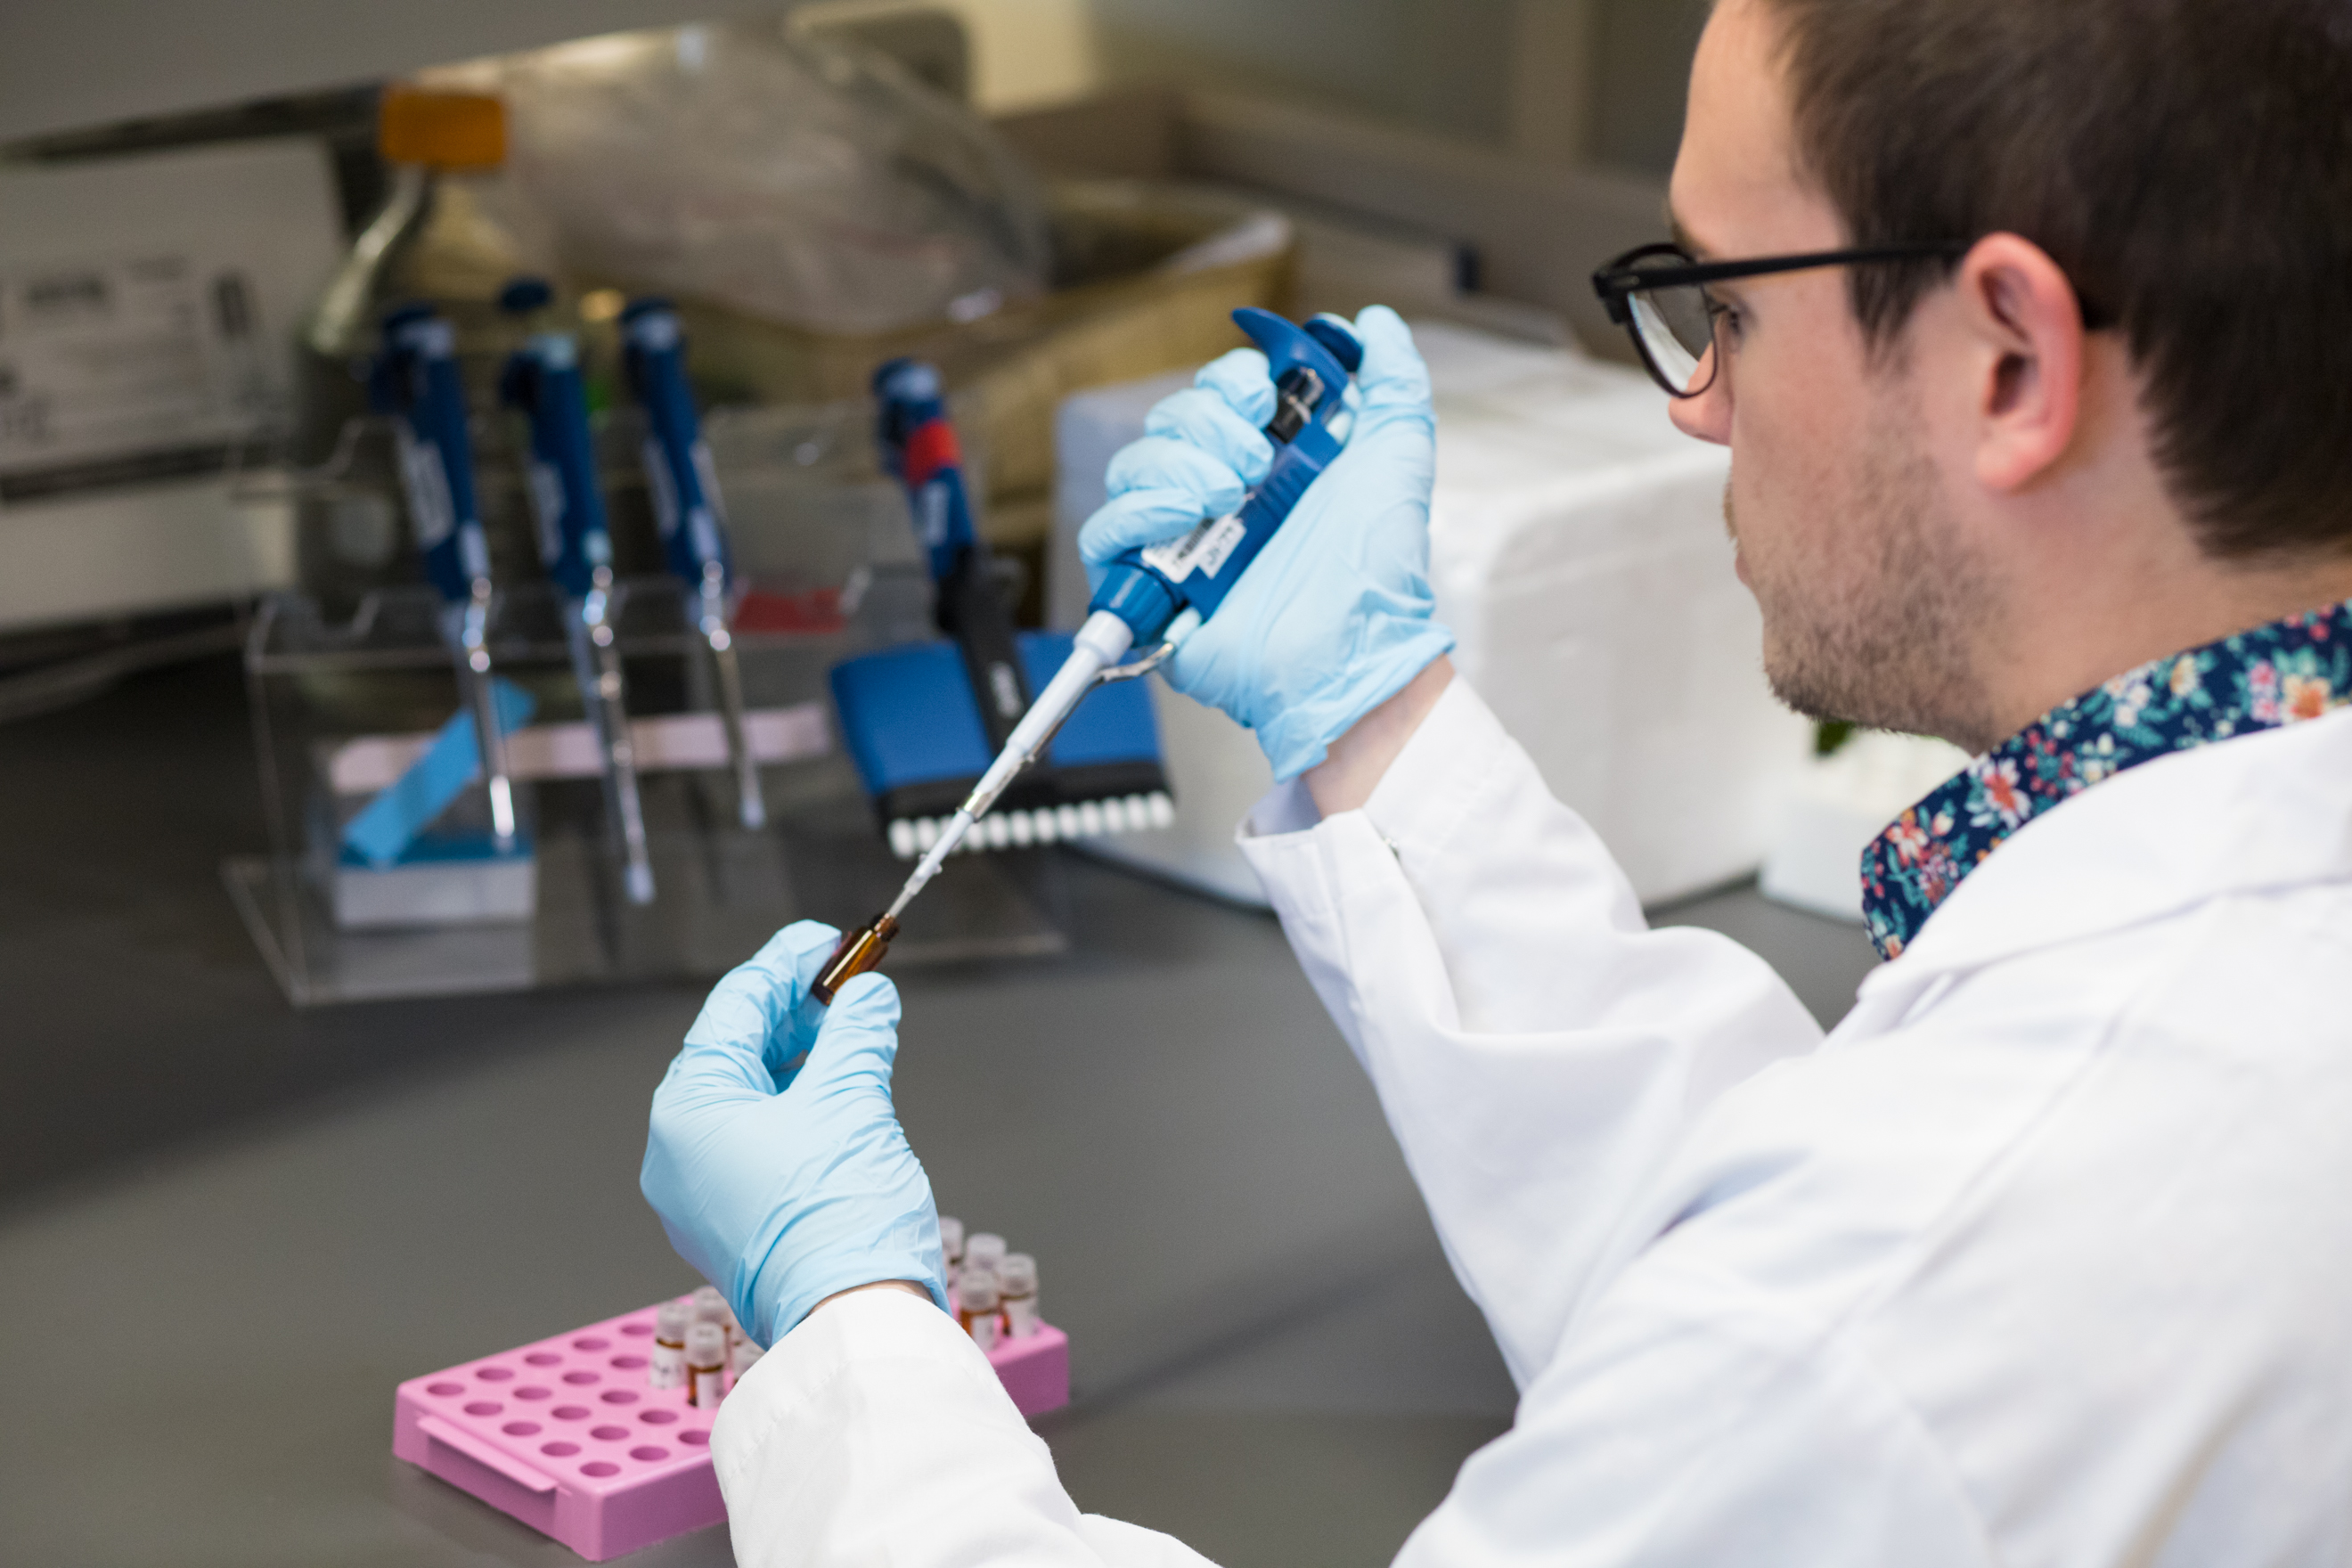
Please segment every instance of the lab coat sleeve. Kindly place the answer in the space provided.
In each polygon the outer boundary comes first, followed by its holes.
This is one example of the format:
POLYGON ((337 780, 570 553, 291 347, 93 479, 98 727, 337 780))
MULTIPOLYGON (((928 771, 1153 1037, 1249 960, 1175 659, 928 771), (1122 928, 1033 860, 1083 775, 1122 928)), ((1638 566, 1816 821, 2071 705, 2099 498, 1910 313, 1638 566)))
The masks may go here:
POLYGON ((814 1312, 753 1366, 722 1405, 710 1436, 714 1466, 727 1505, 736 1559, 745 1568, 975 1568, 1000 1563, 1059 1568, 1206 1568, 1206 1560, 1164 1534, 1078 1511, 1061 1486, 1046 1445, 1029 1429, 982 1354, 954 1321, 928 1301, 894 1290, 845 1296, 814 1312))
POLYGON ((1643 1239, 1624 1223, 1632 1198, 1661 1166, 1695 1114, 1720 1092, 1777 1058, 1817 1047, 1820 1028, 1767 963, 1721 935, 1695 928, 1649 929, 1625 878, 1586 823, 1551 796, 1534 765, 1463 679, 1454 679, 1363 808, 1318 822, 1297 783, 1261 803, 1241 839, 1313 984, 1370 1077, 1462 1284, 1485 1314, 1513 1377, 1523 1389, 1548 1361, 1578 1302, 1643 1239))

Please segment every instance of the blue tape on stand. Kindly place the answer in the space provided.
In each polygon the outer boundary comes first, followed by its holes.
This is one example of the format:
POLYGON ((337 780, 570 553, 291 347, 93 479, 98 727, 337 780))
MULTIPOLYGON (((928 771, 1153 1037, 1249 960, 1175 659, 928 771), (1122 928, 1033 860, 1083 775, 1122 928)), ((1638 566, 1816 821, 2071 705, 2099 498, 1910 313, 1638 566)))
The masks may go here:
MULTIPOLYGON (((396 863, 419 836, 480 773, 479 751, 471 711, 463 708, 445 724, 425 753, 347 824, 341 835, 342 847, 379 868, 396 863)), ((528 693, 501 679, 492 678, 493 700, 501 732, 509 734, 529 720, 537 704, 528 693)))

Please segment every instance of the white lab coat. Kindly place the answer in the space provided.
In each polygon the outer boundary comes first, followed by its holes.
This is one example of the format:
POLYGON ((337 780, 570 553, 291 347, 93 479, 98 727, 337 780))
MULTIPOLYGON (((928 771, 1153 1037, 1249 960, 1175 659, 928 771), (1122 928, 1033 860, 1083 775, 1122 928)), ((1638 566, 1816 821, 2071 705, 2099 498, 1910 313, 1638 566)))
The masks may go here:
MULTIPOLYGON (((1827 1041, 1764 963, 1717 934, 1646 928, 1616 868, 1458 679, 1363 809, 1309 825, 1295 791, 1262 804, 1245 842, 1304 965, 1373 1081, 1465 1288, 1483 1310, 1522 1393, 1513 1430, 1474 1456, 1398 1560, 1415 1568, 1569 1564, 2255 1566, 2352 1563, 2352 710, 2145 763, 2031 822, 1961 885, 1827 1041)), ((874 1291, 829 1306, 783 1340, 722 1408, 712 1441, 740 1561, 752 1565, 1174 1564, 1200 1560, 1171 1538, 1078 1512, 977 1351, 926 1302, 874 1291)))

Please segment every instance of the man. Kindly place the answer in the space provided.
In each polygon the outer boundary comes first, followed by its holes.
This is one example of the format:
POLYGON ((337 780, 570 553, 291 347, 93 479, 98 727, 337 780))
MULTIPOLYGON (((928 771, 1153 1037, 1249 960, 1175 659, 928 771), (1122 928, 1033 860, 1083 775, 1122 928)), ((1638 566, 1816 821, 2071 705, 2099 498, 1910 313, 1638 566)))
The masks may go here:
MULTIPOLYGON (((1484 1310, 1523 1395, 1513 1431, 1474 1457, 1400 1558, 1408 1563, 2303 1563, 2352 1560, 2352 6, 2320 0, 1724 0, 1701 43, 1670 201, 1685 255, 1635 257, 1603 275, 1689 433, 1733 449, 1728 510, 1777 690, 1801 710, 1946 735, 1983 754, 1871 847, 1864 880, 1885 964, 1827 1041, 1759 961, 1707 932, 1646 930, 1614 866, 1446 664, 1422 574, 1433 437, 1424 381, 1401 322, 1367 311, 1363 414, 1348 451, 1170 674, 1258 731, 1283 784, 1244 837, 1307 972, 1372 1078, 1465 1288, 1484 1310)), ((815 1026, 799 999, 828 934, 796 927, 719 987, 656 1098, 644 1184, 682 1248, 776 1347, 726 1406, 712 1439, 741 1556, 751 1563, 1193 1562, 1168 1538, 1077 1513, 979 1355, 941 1313, 930 1194, 888 1108, 895 994, 864 979, 815 1026)), ((1159 409, 1082 542, 1096 561, 1231 506, 1265 462, 1264 373, 1234 357, 1159 409)))

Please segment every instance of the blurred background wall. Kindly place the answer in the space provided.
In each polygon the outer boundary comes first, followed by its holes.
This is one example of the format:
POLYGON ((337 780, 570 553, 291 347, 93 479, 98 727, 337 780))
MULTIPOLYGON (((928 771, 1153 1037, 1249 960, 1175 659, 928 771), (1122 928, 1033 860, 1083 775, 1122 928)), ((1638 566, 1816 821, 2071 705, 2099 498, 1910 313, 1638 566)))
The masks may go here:
MULTIPOLYGON (((1151 79, 1266 90, 1560 163, 1592 162, 1661 174, 1670 163, 1681 117, 1685 72, 1707 0, 947 0, 973 24, 975 98, 989 110, 1025 107, 1082 93, 1108 80, 1151 79)), ((328 0, 80 0, 78 5, 0 7, 0 141, 379 78, 435 63, 622 28, 774 11, 774 0, 421 0, 392 7, 328 0)), ((849 9, 892 9, 899 0, 852 0, 849 9)))

